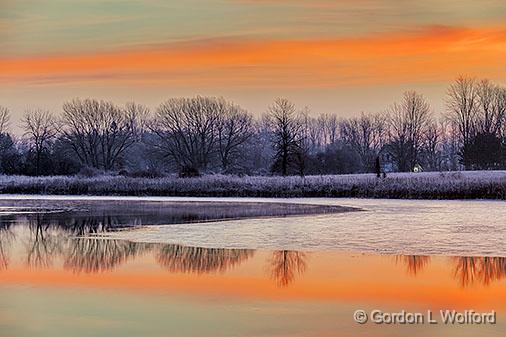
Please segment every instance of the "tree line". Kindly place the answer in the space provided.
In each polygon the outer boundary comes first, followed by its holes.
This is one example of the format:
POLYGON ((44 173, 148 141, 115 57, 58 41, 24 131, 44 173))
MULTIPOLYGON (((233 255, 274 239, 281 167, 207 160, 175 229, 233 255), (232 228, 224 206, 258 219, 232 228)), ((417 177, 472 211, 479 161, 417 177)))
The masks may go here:
POLYGON ((60 114, 56 115, 44 109, 27 109, 20 121, 24 135, 17 137, 9 132, 10 111, 0 105, 0 172, 4 174, 45 175, 97 174, 110 171, 133 176, 158 176, 170 173, 177 173, 182 176, 194 176, 204 173, 282 175, 331 174, 373 172, 379 160, 383 171, 435 171, 469 169, 504 169, 506 165, 506 88, 490 81, 460 76, 448 88, 445 100, 446 110, 436 115, 425 96, 414 91, 405 92, 401 98, 382 112, 342 119, 333 114, 321 114, 314 117, 309 108, 299 109, 287 99, 277 98, 258 119, 238 105, 220 97, 172 98, 162 103, 153 112, 143 105, 132 103, 120 106, 108 101, 78 98, 64 103, 60 114))

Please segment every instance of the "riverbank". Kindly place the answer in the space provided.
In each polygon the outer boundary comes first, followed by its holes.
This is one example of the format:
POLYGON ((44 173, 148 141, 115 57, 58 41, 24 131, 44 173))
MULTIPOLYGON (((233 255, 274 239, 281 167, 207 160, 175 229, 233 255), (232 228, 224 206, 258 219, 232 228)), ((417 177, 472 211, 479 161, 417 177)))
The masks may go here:
POLYGON ((461 172, 396 173, 380 179, 371 174, 296 177, 263 177, 211 175, 195 178, 178 178, 174 177, 156 178, 136 178, 120 176, 101 176, 89 178, 76 176, 68 177, 44 177, 0 176, 0 193, 5 194, 85 195, 163 196, 220 197, 263 197, 276 198, 315 197, 342 197, 408 199, 487 199, 506 200, 506 171, 461 172))
POLYGON ((178 178, 174 177, 154 178, 136 178, 121 176, 101 176, 88 178, 76 176, 66 177, 44 177, 0 176, 0 193, 7 194, 85 195, 161 196, 226 197, 347 197, 370 198, 415 199, 487 199, 506 200, 506 171, 469 171, 465 172, 394 173, 380 179, 370 174, 295 177, 277 177, 208 175, 196 178, 178 178))

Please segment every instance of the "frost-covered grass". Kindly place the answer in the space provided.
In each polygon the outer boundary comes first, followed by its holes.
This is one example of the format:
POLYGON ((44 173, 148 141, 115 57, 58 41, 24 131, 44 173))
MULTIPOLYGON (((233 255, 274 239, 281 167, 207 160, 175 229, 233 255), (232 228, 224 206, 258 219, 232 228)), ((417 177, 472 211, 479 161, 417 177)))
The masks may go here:
POLYGON ((294 177, 274 177, 209 175, 197 178, 178 178, 174 177, 158 178, 136 178, 120 176, 103 176, 88 178, 74 176, 68 177, 46 177, 0 176, 0 192, 6 194, 58 194, 81 195, 121 195, 144 196, 191 196, 218 197, 222 196, 235 197, 342 197, 444 199, 499 199, 506 200, 506 171, 469 171, 465 172, 396 173, 390 174, 384 179, 377 179, 373 174, 294 177))

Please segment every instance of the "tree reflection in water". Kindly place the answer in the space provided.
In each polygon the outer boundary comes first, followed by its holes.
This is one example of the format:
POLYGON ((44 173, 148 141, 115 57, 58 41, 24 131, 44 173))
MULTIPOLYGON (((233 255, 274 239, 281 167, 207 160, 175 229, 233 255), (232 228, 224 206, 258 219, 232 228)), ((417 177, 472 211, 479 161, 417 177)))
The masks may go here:
MULTIPOLYGON (((62 250, 63 266, 65 270, 69 270, 75 273, 96 273, 110 271, 138 255, 151 249, 151 245, 118 240, 111 240, 104 238, 97 237, 97 235, 118 227, 120 222, 116 217, 107 215, 99 216, 94 215, 87 217, 82 216, 63 220, 59 220, 52 225, 64 233, 67 239, 65 243, 65 249, 62 250), (69 238, 70 235, 78 237, 69 238)), ((138 220, 133 219, 134 222, 138 220)))
POLYGON ((129 260, 150 249, 150 245, 136 243, 125 241, 96 238, 77 238, 70 241, 64 255, 64 269, 69 270, 75 273, 98 273, 112 270, 129 260))
POLYGON ((298 275, 302 275, 305 271, 307 266, 307 257, 305 253, 296 251, 283 250, 281 251, 273 251, 269 264, 271 277, 276 283, 277 287, 286 287, 292 283, 298 275))
POLYGON ((452 259, 455 265, 454 270, 454 275, 455 277, 463 287, 469 286, 478 283, 484 285, 488 285, 493 282, 501 279, 506 276, 506 258, 502 257, 453 257, 452 259))
POLYGON ((95 273, 110 270, 127 261, 128 258, 136 256, 141 249, 145 250, 148 245, 136 244, 131 242, 82 237, 72 238, 74 236, 94 235, 106 232, 110 228, 117 224, 117 218, 109 216, 97 216, 70 218, 61 219, 53 214, 39 213, 26 216, 29 233, 28 242, 26 246, 26 265, 32 268, 49 268, 56 257, 61 256, 64 261, 63 268, 75 272, 95 273))
POLYGON ((12 232, 10 223, 4 222, 0 220, 0 271, 8 268, 9 262, 9 255, 8 251, 11 244, 15 237, 13 232, 12 232))
MULTIPOLYGON (((248 249, 228 249, 195 247, 167 244, 146 244, 117 240, 112 240, 100 237, 101 233, 120 228, 143 224, 143 217, 131 216, 120 218, 105 212, 100 214, 93 213, 88 216, 82 212, 75 216, 68 213, 49 213, 6 215, 0 217, 0 271, 9 268, 11 251, 18 251, 17 238, 26 250, 21 256, 29 268, 50 268, 56 258, 62 260, 64 269, 77 273, 95 273, 111 271, 141 254, 151 252, 160 266, 170 272, 202 274, 207 273, 222 273, 241 264, 254 256, 255 251, 248 249), (18 224, 22 224, 22 230, 18 231, 18 224)), ((453 277, 461 286, 466 287, 475 284, 486 286, 503 279, 506 275, 506 257, 450 257, 447 261, 451 267, 453 277)), ((268 261, 268 274, 278 287, 287 287, 307 270, 307 256, 303 252, 283 250, 273 252, 268 261)), ((431 256, 397 256, 394 261, 405 265, 408 274, 417 276, 431 264, 431 256)))
MULTIPOLYGON (((95 216, 71 218, 70 221, 66 221, 59 226, 68 233, 79 237, 69 240, 64 255, 64 269, 69 270, 75 273, 94 273, 110 271, 138 255, 139 253, 144 252, 150 249, 150 245, 117 240, 110 240, 94 236, 119 227, 121 223, 117 217, 107 215, 99 216, 95 216), (93 237, 81 237, 91 235, 93 237)), ((137 219, 132 219, 135 224, 137 219)))
POLYGON ((52 265, 53 259, 62 249, 62 241, 53 232, 49 231, 51 224, 46 214, 41 213, 37 214, 31 215, 28 218, 29 237, 27 245, 26 265, 31 268, 48 268, 52 265))
POLYGON ((119 226, 120 223, 116 217, 108 216, 92 216, 88 217, 80 217, 72 218, 67 221, 58 223, 59 227, 64 229, 68 233, 70 233, 76 236, 83 236, 91 234, 98 234, 107 232, 119 226))
MULTIPOLYGON (((26 247, 26 265, 31 268, 47 268, 52 266, 54 259, 61 257, 63 261, 63 269, 78 273, 96 273, 109 271, 144 253, 155 250, 157 261, 166 269, 173 272, 200 273, 223 272, 241 263, 254 255, 254 250, 242 249, 212 249, 197 247, 188 247, 175 245, 147 244, 137 243, 120 240, 112 240, 100 237, 100 234, 119 227, 120 222, 116 217, 107 215, 99 216, 60 217, 53 214, 38 213, 23 216, 29 231, 26 247)), ((5 269, 8 265, 8 258, 6 248, 11 233, 8 226, 0 224, 0 268, 5 269)), ((137 225, 140 221, 133 219, 137 225)))
POLYGON ((157 254, 157 261, 162 267, 171 272, 192 273, 198 274, 218 272, 222 273, 235 266, 245 261, 253 256, 255 251, 247 249, 229 249, 213 248, 191 247, 179 245, 163 245, 159 250, 157 254))
POLYGON ((483 284, 487 285, 494 281, 497 281, 501 279, 506 276, 506 258, 498 257, 484 257, 480 259, 480 277, 483 284))
POLYGON ((430 261, 430 256, 406 255, 399 255, 395 257, 396 263, 401 263, 406 265, 407 273, 411 275, 416 276, 420 272, 427 267, 430 261))

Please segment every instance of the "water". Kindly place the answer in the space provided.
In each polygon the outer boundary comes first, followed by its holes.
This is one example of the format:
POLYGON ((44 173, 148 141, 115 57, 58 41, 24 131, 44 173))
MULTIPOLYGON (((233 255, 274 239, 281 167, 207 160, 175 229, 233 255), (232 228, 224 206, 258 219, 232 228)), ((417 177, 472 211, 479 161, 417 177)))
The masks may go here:
MULTIPOLYGON (((506 256, 506 246, 504 242, 506 235, 506 203, 502 201, 443 201, 397 200, 337 199, 297 199, 296 203, 327 205, 338 205, 364 210, 359 212, 333 213, 306 217, 249 219, 224 222, 210 222, 189 226, 185 225, 159 226, 138 229, 134 231, 110 234, 111 237, 145 242, 180 243, 195 246, 235 248, 307 250, 315 251, 328 250, 338 250, 392 254, 417 255, 506 256)), ((280 200, 293 203, 294 200, 280 200)), ((270 199, 262 199, 265 203, 270 199)))
POLYGON ((427 201, 316 199, 295 200, 277 200, 273 206, 268 199, 191 199, 183 198, 143 199, 126 198, 119 201, 91 198, 52 198, 48 200, 0 200, 0 336, 384 336, 453 336, 502 336, 506 330, 506 252, 503 246, 505 210, 503 202, 473 201, 427 201), (446 308, 460 310, 497 311, 497 325, 398 325, 356 324, 353 319, 354 310, 413 311, 435 311, 446 308))

